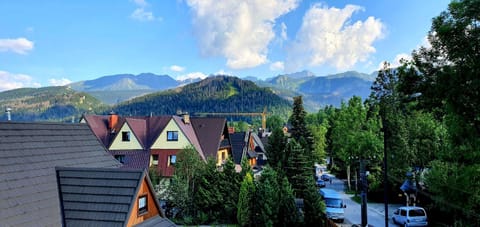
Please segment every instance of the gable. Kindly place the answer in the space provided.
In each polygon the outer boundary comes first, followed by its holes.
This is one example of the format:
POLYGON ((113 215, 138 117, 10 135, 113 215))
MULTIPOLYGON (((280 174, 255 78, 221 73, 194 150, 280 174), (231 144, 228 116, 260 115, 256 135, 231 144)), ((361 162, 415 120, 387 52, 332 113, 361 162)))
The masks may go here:
POLYGON ((117 133, 109 148, 109 150, 142 150, 143 148, 137 137, 129 125, 126 121, 125 122, 117 133))
POLYGON ((132 226, 140 223, 153 217, 160 216, 165 216, 161 212, 157 199, 153 190, 147 179, 146 174, 142 180, 141 184, 140 184, 133 202, 131 207, 130 216, 129 215, 127 226, 132 226), (144 199, 143 204, 146 208, 141 211, 140 203, 140 199, 144 199))
POLYGON ((183 132, 173 119, 169 121, 169 122, 157 138, 153 143, 151 147, 151 149, 183 149, 186 147, 191 145, 191 143, 183 132), (171 136, 176 133, 176 137, 175 139, 175 135, 171 136))

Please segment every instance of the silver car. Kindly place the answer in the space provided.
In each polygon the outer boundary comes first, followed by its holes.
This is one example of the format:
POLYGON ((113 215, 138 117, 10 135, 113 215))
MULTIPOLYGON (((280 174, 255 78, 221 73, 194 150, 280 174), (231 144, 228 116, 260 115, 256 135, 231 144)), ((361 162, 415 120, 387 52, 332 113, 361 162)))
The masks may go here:
POLYGON ((400 207, 395 211, 392 219, 394 223, 407 227, 408 226, 428 226, 427 215, 424 209, 420 207, 412 206, 403 206, 405 207, 400 207))

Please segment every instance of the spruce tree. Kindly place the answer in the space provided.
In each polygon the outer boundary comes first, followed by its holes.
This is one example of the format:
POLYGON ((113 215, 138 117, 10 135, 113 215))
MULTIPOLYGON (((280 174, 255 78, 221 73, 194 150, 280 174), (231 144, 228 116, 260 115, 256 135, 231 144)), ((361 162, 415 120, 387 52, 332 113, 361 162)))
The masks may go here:
POLYGON ((268 158, 268 164, 278 172, 284 172, 284 168, 286 163, 286 154, 285 150, 287 145, 287 139, 284 135, 283 131, 281 128, 277 128, 273 130, 272 134, 269 138, 268 143, 266 147, 266 154, 268 158))
POLYGON ((299 142, 306 151, 307 156, 308 155, 307 159, 311 161, 313 167, 314 162, 319 160, 315 160, 315 155, 313 154, 314 150, 314 144, 315 142, 312 134, 307 127, 305 118, 306 118, 307 113, 304 109, 303 105, 302 96, 297 96, 292 99, 294 100, 293 107, 293 112, 289 120, 292 126, 291 131, 291 136, 298 142, 299 142))

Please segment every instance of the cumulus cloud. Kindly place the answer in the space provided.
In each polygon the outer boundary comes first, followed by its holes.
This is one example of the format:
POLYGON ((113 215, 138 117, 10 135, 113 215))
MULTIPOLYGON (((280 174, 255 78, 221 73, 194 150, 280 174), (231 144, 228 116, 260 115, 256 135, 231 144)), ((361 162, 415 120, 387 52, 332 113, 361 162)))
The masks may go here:
POLYGON ((183 81, 187 80, 200 79, 204 79, 208 76, 200 72, 192 72, 194 73, 190 73, 183 75, 177 77, 177 80, 183 81))
MULTIPOLYGON (((147 10, 147 9, 149 6, 149 4, 144 0, 133 0, 133 1, 137 6, 137 7, 132 13, 130 16, 132 19, 144 22, 147 21, 153 21, 156 19, 152 11, 147 10)), ((159 18, 157 19, 161 20, 161 18, 159 18)))
POLYGON ((176 72, 182 72, 186 69, 185 68, 177 65, 172 65, 171 67, 170 65, 170 70, 176 72))
POLYGON ((6 52, 11 51, 20 54, 27 54, 28 51, 32 50, 34 46, 33 42, 27 39, 22 37, 23 38, 11 39, 0 39, 0 52, 6 52))
POLYGON ((49 84, 53 86, 62 86, 72 83, 72 81, 66 78, 57 79, 53 78, 49 79, 49 84))
POLYGON ((296 8, 298 4, 298 0, 255 0, 247 1, 225 0, 220 1, 208 0, 188 0, 187 2, 193 13, 193 20, 194 32, 197 37, 201 54, 205 56, 221 56, 227 59, 227 66, 233 69, 251 68, 268 62, 267 56, 268 52, 268 45, 276 35, 273 29, 277 18, 291 11, 296 8))
POLYGON ((16 74, 5 71, 0 71, 0 91, 10 90, 13 89, 25 87, 40 87, 40 84, 34 82, 32 77, 28 75, 22 74, 16 74))
POLYGON ((330 8, 321 4, 314 4, 307 12, 303 19, 301 27, 296 36, 294 41, 288 49, 286 66, 290 71, 307 66, 317 66, 325 64, 343 70, 347 69, 353 66, 358 62, 365 62, 370 55, 376 51, 372 44, 383 36, 383 28, 384 26, 380 20, 373 17, 369 17, 364 21, 357 21, 353 23, 350 20, 352 14, 359 11, 363 11, 362 7, 354 5, 347 5, 342 10, 334 7, 330 8))
POLYGON ((273 63, 270 66, 270 70, 273 71, 283 71, 284 69, 284 62, 278 61, 273 63))

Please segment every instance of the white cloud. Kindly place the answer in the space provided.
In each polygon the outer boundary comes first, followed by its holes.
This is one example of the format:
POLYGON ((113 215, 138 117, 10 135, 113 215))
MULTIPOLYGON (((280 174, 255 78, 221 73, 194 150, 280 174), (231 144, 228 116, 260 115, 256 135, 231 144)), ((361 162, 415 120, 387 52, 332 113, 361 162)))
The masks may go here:
POLYGON ((138 7, 134 10, 130 16, 133 19, 144 22, 149 21, 153 21, 157 19, 159 20, 163 20, 162 19, 161 17, 157 18, 156 19, 152 11, 147 10, 147 9, 149 6, 149 4, 144 0, 133 0, 133 1, 137 6, 138 7))
POLYGON ((16 74, 5 71, 0 71, 0 91, 10 90, 13 89, 25 87, 40 87, 40 84, 33 81, 33 79, 31 76, 23 74, 16 74))
POLYGON ((49 81, 50 85, 55 86, 62 86, 72 83, 72 81, 66 78, 57 79, 53 78, 49 79, 49 81))
POLYGON ((347 5, 344 9, 330 8, 321 4, 314 4, 307 12, 304 17, 301 27, 296 36, 295 40, 288 50, 286 66, 288 71, 292 71, 307 66, 317 66, 325 64, 343 70, 347 69, 353 66, 358 62, 366 62, 370 54, 376 51, 372 44, 383 36, 382 32, 384 26, 380 20, 373 17, 369 17, 364 21, 357 21, 353 23, 350 19, 353 13, 364 10, 362 7, 354 5, 347 5))
POLYGON ((205 56, 221 56, 227 58, 227 66, 233 69, 251 68, 268 62, 267 58, 268 50, 268 45, 276 35, 273 29, 277 18, 291 11, 296 8, 298 4, 298 0, 253 0, 247 1, 225 0, 220 1, 210 0, 188 0, 187 3, 192 10, 193 14, 193 20, 194 32, 198 39, 201 54, 205 56))
POLYGON ((131 13, 131 18, 132 18, 136 20, 143 21, 152 21, 156 18, 153 15, 153 13, 149 11, 145 11, 145 9, 143 8, 136 8, 132 14, 131 13))
POLYGON ((177 80, 184 81, 184 80, 199 79, 204 79, 208 76, 200 72, 192 72, 194 73, 190 73, 183 75, 177 77, 177 80))
POLYGON ((28 51, 32 50, 34 46, 33 42, 27 39, 22 37, 23 38, 11 39, 0 39, 0 52, 4 52, 11 51, 20 54, 27 54, 28 51))
POLYGON ((148 3, 144 0, 133 0, 133 1, 136 5, 140 7, 144 7, 148 6, 148 3))
MULTIPOLYGON (((401 66, 401 60, 412 60, 412 56, 410 54, 402 53, 401 53, 396 55, 393 61, 389 62, 390 64, 390 68, 396 68, 400 66, 401 66)), ((383 69, 385 60, 384 62, 383 60, 381 63, 379 63, 377 70, 379 70, 383 69)))
POLYGON ((283 71, 284 69, 284 62, 278 61, 273 63, 270 66, 270 70, 273 71, 283 71))
POLYGON ((170 65, 170 70, 176 72, 182 72, 186 69, 185 68, 177 65, 172 65, 171 67, 170 65))
POLYGON ((281 25, 281 37, 283 40, 287 40, 287 28, 286 24, 282 22, 281 25))
POLYGON ((212 75, 220 75, 233 76, 233 73, 228 71, 226 71, 222 69, 219 70, 212 75))

